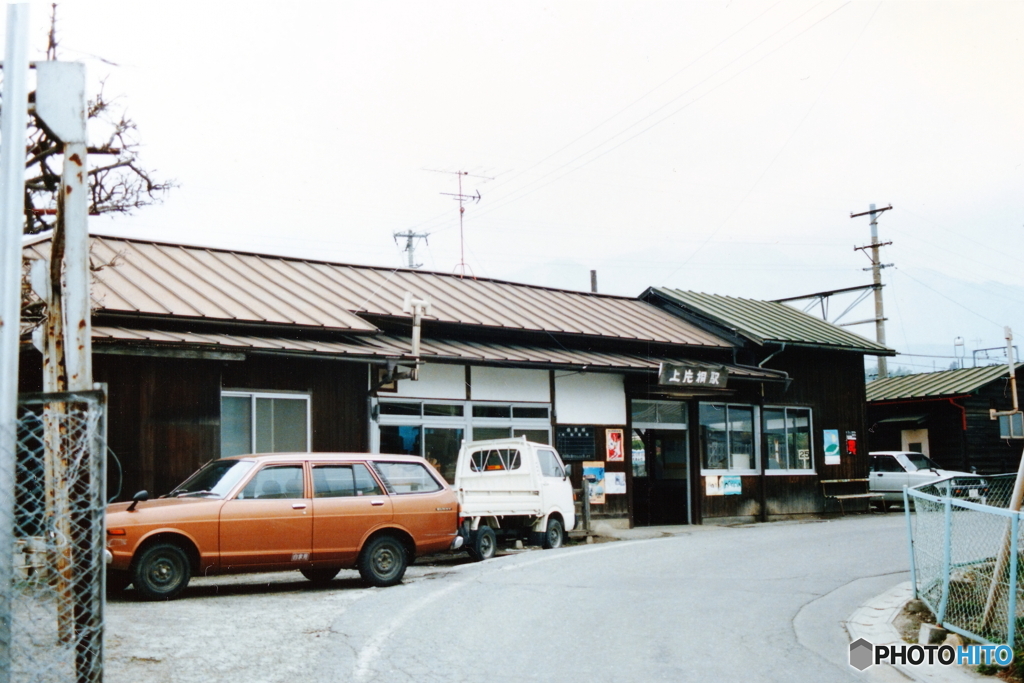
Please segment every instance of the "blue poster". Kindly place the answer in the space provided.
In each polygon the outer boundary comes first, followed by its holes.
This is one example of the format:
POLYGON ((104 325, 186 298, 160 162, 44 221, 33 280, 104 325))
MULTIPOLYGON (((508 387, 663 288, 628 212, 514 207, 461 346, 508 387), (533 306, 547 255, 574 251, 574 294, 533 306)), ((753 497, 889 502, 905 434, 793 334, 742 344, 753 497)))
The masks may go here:
POLYGON ((729 476, 723 475, 721 478, 720 484, 723 495, 738 495, 742 494, 742 481, 740 476, 729 476))
POLYGON ((825 465, 840 465, 839 430, 823 430, 824 449, 825 465))

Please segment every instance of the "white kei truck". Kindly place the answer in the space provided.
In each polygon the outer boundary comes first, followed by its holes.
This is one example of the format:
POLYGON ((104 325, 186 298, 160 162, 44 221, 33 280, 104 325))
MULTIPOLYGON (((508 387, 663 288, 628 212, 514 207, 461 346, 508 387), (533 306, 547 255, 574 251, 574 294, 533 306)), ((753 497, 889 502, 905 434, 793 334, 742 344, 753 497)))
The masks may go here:
POLYGON ((457 461, 454 485, 460 504, 460 532, 466 539, 466 548, 472 558, 479 561, 493 557, 497 549, 497 536, 522 539, 545 548, 556 548, 562 546, 566 530, 573 529, 576 521, 572 485, 562 462, 554 447, 529 441, 522 437, 463 442, 457 461))

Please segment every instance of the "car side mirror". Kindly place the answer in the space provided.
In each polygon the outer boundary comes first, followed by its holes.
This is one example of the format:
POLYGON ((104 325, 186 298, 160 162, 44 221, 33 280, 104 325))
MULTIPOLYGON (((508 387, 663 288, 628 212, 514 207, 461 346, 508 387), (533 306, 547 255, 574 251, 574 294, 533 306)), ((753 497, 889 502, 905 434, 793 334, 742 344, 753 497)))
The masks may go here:
POLYGON ((146 501, 149 499, 149 494, 147 490, 142 490, 133 495, 132 502, 127 509, 128 513, 134 511, 139 502, 146 501))

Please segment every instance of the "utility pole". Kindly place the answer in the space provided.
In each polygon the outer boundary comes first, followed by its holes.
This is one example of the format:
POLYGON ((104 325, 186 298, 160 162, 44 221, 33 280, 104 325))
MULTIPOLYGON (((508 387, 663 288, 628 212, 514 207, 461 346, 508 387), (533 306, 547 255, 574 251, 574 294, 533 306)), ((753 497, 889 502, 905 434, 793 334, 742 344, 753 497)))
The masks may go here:
MULTIPOLYGON (((893 208, 891 204, 887 207, 876 209, 875 204, 871 204, 869 211, 855 214, 851 213, 851 218, 870 215, 871 239, 871 244, 866 246, 854 247, 854 250, 871 250, 870 259, 872 266, 863 270, 872 270, 875 307, 876 341, 883 346, 886 344, 884 324, 885 320, 882 293, 881 270, 894 264, 881 264, 879 251, 880 247, 893 244, 890 242, 881 243, 878 239, 877 220, 878 215, 893 208)), ((883 379, 888 377, 886 356, 877 355, 878 379, 883 379)))
POLYGON ((392 234, 397 244, 400 237, 406 240, 403 251, 407 253, 408 264, 408 268, 413 269, 419 268, 424 264, 415 262, 415 240, 422 238, 426 244, 430 233, 417 233, 410 230, 404 232, 396 232, 392 234))

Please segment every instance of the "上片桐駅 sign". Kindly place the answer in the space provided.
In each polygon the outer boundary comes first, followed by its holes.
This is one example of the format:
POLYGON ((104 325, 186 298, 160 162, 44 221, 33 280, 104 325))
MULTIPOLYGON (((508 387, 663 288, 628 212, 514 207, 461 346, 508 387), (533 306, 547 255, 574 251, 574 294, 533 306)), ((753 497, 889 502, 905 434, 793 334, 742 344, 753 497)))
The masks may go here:
POLYGON ((659 385, 666 386, 681 386, 725 388, 727 383, 728 375, 728 370, 724 366, 682 362, 662 362, 659 367, 659 385))

